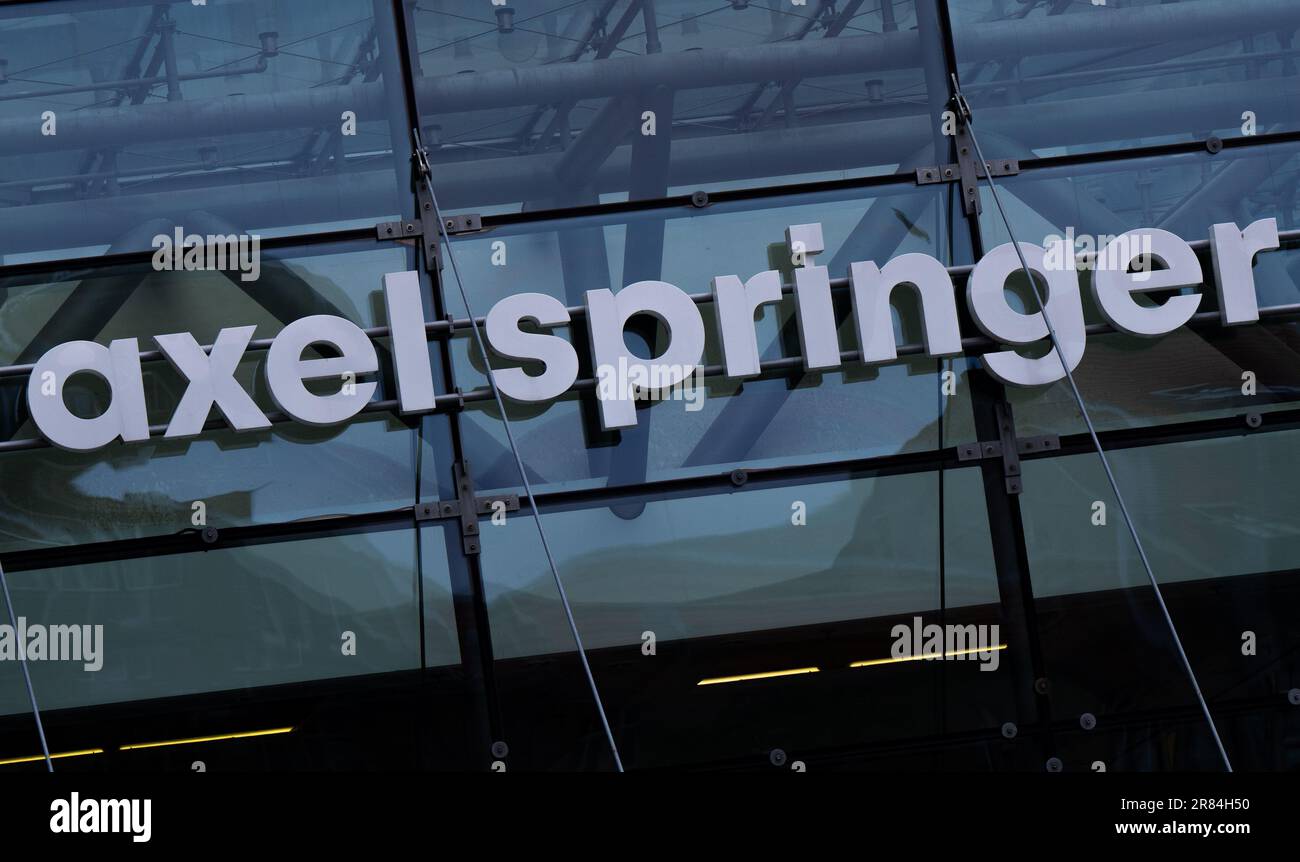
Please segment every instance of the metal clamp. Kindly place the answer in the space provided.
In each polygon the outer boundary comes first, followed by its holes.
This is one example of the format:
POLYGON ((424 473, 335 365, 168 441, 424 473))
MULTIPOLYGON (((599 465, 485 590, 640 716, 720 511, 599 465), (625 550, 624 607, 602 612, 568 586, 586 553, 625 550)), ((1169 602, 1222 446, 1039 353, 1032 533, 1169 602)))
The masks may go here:
POLYGON ((423 226, 420 219, 409 221, 382 222, 376 225, 376 231, 377 239, 381 241, 388 240, 398 240, 423 236, 423 226))
POLYGON ((1022 491, 1020 455, 1060 450, 1060 441, 1058 435, 1046 435, 1024 438, 1016 438, 1009 405, 997 404, 996 409, 1000 439, 996 441, 985 441, 961 444, 956 447, 959 461, 968 461, 998 458, 1003 459, 1003 473, 1008 494, 1017 495, 1022 491))
POLYGON ((956 75, 952 74, 950 78, 953 94, 949 103, 956 117, 955 142, 959 163, 918 168, 916 174, 918 185, 957 181, 961 183, 961 194, 966 215, 979 215, 982 211, 978 183, 981 178, 1017 175, 1019 171, 1019 164, 1017 159, 998 159, 981 163, 976 156, 976 150, 969 131, 969 126, 972 116, 970 107, 961 91, 956 75))
POLYGON ((479 524, 479 515, 492 515, 499 511, 519 511, 520 505, 517 494, 490 495, 475 498, 468 462, 453 464, 453 475, 456 483, 457 499, 419 503, 414 508, 416 522, 460 518, 463 551, 469 556, 480 553, 479 524))

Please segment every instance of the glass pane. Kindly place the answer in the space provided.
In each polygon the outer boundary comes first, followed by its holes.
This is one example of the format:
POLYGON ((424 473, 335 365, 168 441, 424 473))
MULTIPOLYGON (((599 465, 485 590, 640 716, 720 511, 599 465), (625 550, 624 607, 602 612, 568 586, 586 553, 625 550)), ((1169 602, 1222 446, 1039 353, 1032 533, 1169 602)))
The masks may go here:
MULTIPOLYGON (((1300 534, 1291 515, 1299 505, 1293 456, 1297 432, 1280 431, 1253 436, 1248 444, 1234 437, 1112 451, 1108 455, 1193 668, 1222 732, 1230 756, 1242 756, 1237 768, 1278 768, 1276 744, 1260 741, 1275 716, 1267 701, 1284 710, 1287 689, 1295 675, 1294 591, 1287 585, 1300 561, 1300 534)), ((1075 718, 1090 712, 1105 735, 1100 739, 1074 739, 1075 758, 1066 768, 1088 769, 1093 759, 1103 760, 1108 769, 1220 768, 1218 756, 1196 703, 1146 575, 1095 454, 1025 461, 1022 506, 1044 662, 1050 679, 1053 714, 1075 718), (1170 719, 1146 727, 1152 716, 1170 719)))
MULTIPOLYGON (((418 493, 427 498, 438 494, 436 482, 417 492, 420 469, 435 473, 440 460, 407 420, 382 412, 361 415, 344 424, 320 428, 279 422, 268 431, 235 433, 223 427, 191 440, 114 444, 89 454, 46 448, 0 452, 8 479, 0 493, 0 549, 11 550, 172 533, 200 526, 223 527, 380 510, 412 505, 418 493)), ((286 323, 308 314, 335 314, 365 327, 383 325, 382 276, 408 267, 406 249, 366 243, 286 250, 263 262, 262 277, 253 283, 209 272, 156 272, 146 264, 110 267, 69 276, 10 278, 0 312, 0 353, 6 363, 29 364, 55 344, 82 338, 105 344, 114 338, 135 337, 147 351, 155 334, 190 331, 200 343, 210 343, 223 326, 256 325, 255 338, 273 337, 286 323)), ((168 424, 187 383, 165 359, 143 363, 150 423, 168 424)), ((39 435, 25 408, 25 376, 0 380, 0 394, 7 406, 0 427, 6 440, 35 440, 39 435)), ((264 412, 275 411, 263 373, 265 351, 248 351, 234 376, 264 412)), ((107 388, 69 381, 65 400, 96 416, 107 406, 107 388)), ((373 401, 390 397, 391 374, 382 373, 373 401)), ((424 430, 433 435, 448 419, 441 414, 425 418, 424 430)), ((387 365, 387 338, 375 341, 382 368, 387 365)))
POLYGON ((1272 0, 1187 0, 1174 4, 1158 0, 1131 0, 1121 3, 1017 3, 1006 0, 967 0, 949 3, 963 90, 973 109, 987 158, 1022 158, 1154 144, 1300 129, 1300 85, 1293 37, 1300 20, 1300 5, 1272 0))
POLYGON ((684 192, 866 176, 935 163, 936 117, 947 92, 933 0, 890 0, 884 3, 701 3, 690 0, 661 0, 645 5, 626 0, 590 0, 550 5, 528 2, 492 7, 477 0, 427 0, 416 5, 411 17, 418 47, 416 93, 443 205, 453 209, 528 211, 609 200, 654 198, 684 192))
MULTIPOLYGON (((602 432, 594 391, 575 392, 547 405, 509 405, 517 441, 538 486, 583 487, 716 472, 736 466, 771 466, 939 449, 939 419, 943 401, 938 360, 916 356, 888 365, 868 367, 856 361, 831 374, 776 373, 742 383, 719 376, 708 378, 707 386, 638 410, 638 426, 617 432, 602 432)), ((829 267, 831 278, 845 279, 851 261, 887 259, 908 252, 923 252, 950 262, 954 244, 946 192, 910 186, 884 189, 864 200, 861 191, 796 196, 763 202, 729 203, 708 208, 541 222, 500 229, 455 243, 457 262, 476 315, 483 315, 500 299, 524 291, 550 294, 570 306, 585 306, 587 289, 616 288, 643 279, 663 279, 692 294, 708 293, 713 277, 733 273, 744 279, 771 268, 781 271, 788 285, 793 279, 784 237, 787 225, 820 221, 827 250, 815 260, 829 267)), ((461 420, 475 429, 464 441, 480 488, 514 487, 520 481, 494 404, 473 401, 461 420)), ((762 308, 755 327, 763 361, 800 355, 792 297, 762 308)), ((459 386, 467 390, 487 385, 472 335, 465 332, 451 342, 459 386)), ((896 343, 919 343, 921 330, 916 301, 906 290, 893 293, 896 343)), ((553 333, 574 341, 582 378, 593 377, 585 318, 575 315, 573 325, 553 328, 553 333)), ((855 326, 846 289, 835 290, 841 349, 856 350, 855 326)), ((711 301, 697 304, 705 321, 707 365, 722 363, 711 301)), ((660 352, 653 333, 639 333, 629 326, 624 338, 634 351, 660 352)), ((444 291, 454 314, 465 314, 455 282, 449 279, 444 291)), ((965 359, 952 363, 959 396, 964 387, 965 359)), ((947 412, 969 412, 968 402, 958 397, 947 412)), ((495 368, 520 364, 494 355, 495 368)), ((969 424, 957 415, 954 425, 969 424)))
POLYGON ((138 250, 178 228, 197 235, 247 233, 267 235, 368 224, 397 216, 409 207, 408 123, 403 113, 390 3, 373 0, 234 0, 202 4, 95 1, 11 5, 0 13, 0 33, 8 81, 0 98, 0 199, 4 262, 138 250))
MULTIPOLYGON (((16 614, 29 624, 29 646, 38 626, 103 626, 91 639, 99 651, 85 661, 29 661, 29 667, 42 710, 47 710, 419 668, 421 623, 414 536, 411 530, 389 530, 165 556, 8 573, 16 614), (344 648, 347 631, 356 637, 353 655, 344 648)), ((18 661, 0 661, 0 711, 11 714, 29 710, 18 661)), ((444 628, 425 626, 425 650, 432 664, 456 664, 459 655, 455 638, 444 628)), ((425 589, 425 601, 440 606, 430 616, 450 615, 445 583, 437 590, 425 589)), ((424 577, 433 584, 446 581, 445 567, 424 567, 424 577)))
MULTIPOLYGON (((606 507, 547 512, 543 517, 552 549, 626 763, 639 768, 687 763, 767 766, 771 749, 779 747, 794 757, 814 749, 859 746, 935 734, 942 723, 940 666, 952 664, 949 699, 971 697, 978 703, 955 712, 954 724, 966 729, 1005 715, 997 680, 1006 671, 980 672, 974 662, 922 662, 900 657, 894 627, 941 620, 943 559, 953 561, 947 570, 949 622, 996 624, 998 617, 979 471, 964 469, 756 488, 702 497, 649 497, 638 516, 624 519, 606 507), (961 523, 946 535, 940 532, 939 483, 945 486, 945 512, 962 512, 961 523)), ((483 563, 499 691, 512 764, 531 769, 610 764, 592 703, 531 518, 513 514, 505 526, 485 528, 483 563)))
MULTIPOLYGON (((1294 321, 1269 315, 1268 309, 1300 303, 1300 262, 1293 242, 1284 238, 1282 249, 1258 253, 1253 266, 1256 296, 1264 319, 1259 323, 1226 328, 1219 323, 1213 264, 1208 248, 1198 251, 1204 285, 1181 291, 1202 295, 1198 312, 1211 314, 1211 319, 1150 339, 1113 333, 1091 335, 1075 376, 1099 430, 1267 411, 1294 405, 1300 383, 1294 321)), ((1037 170, 1003 180, 998 185, 1018 240, 1045 245, 1060 237, 1072 236, 1081 252, 1104 247, 1112 236, 1137 228, 1160 228, 1192 242, 1207 240, 1214 223, 1234 223, 1243 229, 1256 219, 1276 218, 1280 232, 1297 228, 1295 190, 1300 164, 1300 146, 1285 144, 1229 151, 1037 170)), ((1022 433, 1077 433, 1086 430, 1066 381, 1041 388, 1007 388, 1022 433)), ((987 190, 981 228, 990 245, 1010 241, 987 190)), ((1092 296, 1091 273, 1081 269, 1080 280, 1087 324, 1106 323, 1092 296)))

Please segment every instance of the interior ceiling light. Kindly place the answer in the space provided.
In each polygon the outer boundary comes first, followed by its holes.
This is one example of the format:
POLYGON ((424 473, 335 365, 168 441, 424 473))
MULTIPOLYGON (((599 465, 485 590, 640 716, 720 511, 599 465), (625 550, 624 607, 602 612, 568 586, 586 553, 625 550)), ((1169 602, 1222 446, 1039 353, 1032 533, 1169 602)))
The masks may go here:
MULTIPOLYGON (((96 748, 68 752, 56 753, 50 755, 50 760, 100 754, 104 753, 103 749, 96 748)), ((42 755, 38 755, 0 760, 0 766, 5 765, 44 761, 46 756, 42 755)))
POLYGON ((1000 644, 995 646, 983 648, 978 647, 965 649, 945 651, 941 656, 937 654, 929 655, 915 655, 860 661, 851 663, 849 668, 857 668, 923 660, 932 660, 940 658, 949 658, 973 654, 984 651, 998 651, 1007 649, 1007 644, 1000 644))
POLYGON ((282 727, 264 730, 169 740, 120 746, 119 750, 124 751, 211 742, 292 733, 295 727, 282 727))
POLYGON ((514 25, 514 7, 504 6, 495 10, 498 21, 498 32, 497 36, 498 48, 506 59, 514 63, 523 63, 533 58, 537 52, 541 40, 537 34, 517 29, 514 25))
POLYGON ((786 670, 704 679, 697 682, 697 686, 702 686, 747 681, 806 674, 819 672, 819 667, 806 667, 786 670))

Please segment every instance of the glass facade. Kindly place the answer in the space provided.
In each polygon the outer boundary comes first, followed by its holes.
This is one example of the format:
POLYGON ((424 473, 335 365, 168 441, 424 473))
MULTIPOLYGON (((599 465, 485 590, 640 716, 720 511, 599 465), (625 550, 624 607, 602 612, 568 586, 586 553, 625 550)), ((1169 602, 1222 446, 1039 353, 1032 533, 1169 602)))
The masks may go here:
MULTIPOLYGON (((4 646, 43 626, 51 639, 25 663, 58 771, 427 769, 481 771, 609 770, 615 765, 547 556, 552 556, 626 769, 1111 771, 1218 770, 1223 763, 1179 653, 1184 651, 1235 769, 1300 769, 1300 478, 1294 455, 1300 421, 1300 77, 1294 0, 1114 0, 1106 4, 1013 0, 553 0, 222 0, 46 0, 0 5, 0 551, 11 601, 0 618, 0 773, 45 769, 22 665, 4 646), (1161 590, 1154 591, 1067 380, 1025 389, 998 382, 980 355, 997 348, 965 306, 969 270, 1000 244, 1112 236, 1148 227, 1192 242, 1205 275, 1199 316, 1159 339, 1119 332, 1084 288, 1087 350, 1074 375, 1161 590), (688 292, 705 326, 704 381, 691 398, 638 405, 632 428, 602 424, 587 293, 660 280, 688 292), (37 362, 58 344, 138 339, 150 439, 78 453, 46 443, 28 405, 37 362), (353 419, 323 427, 291 418, 264 372, 271 341, 302 317, 341 317, 373 338, 377 369, 343 386, 376 384, 353 419), (524 292, 550 297, 573 313, 547 331, 575 345, 578 382, 548 403, 505 402, 509 436, 468 319, 524 292), (889 297, 896 361, 862 363, 849 265, 930 255, 952 274, 964 353, 937 357, 919 348, 929 324, 910 290, 889 297), (237 434, 216 410, 195 436, 163 436, 193 380, 156 348, 155 335, 189 332, 200 346, 248 325, 254 339, 230 374, 269 426, 237 434), (842 365, 805 371, 787 227, 820 223, 842 365), (1220 326, 1211 226, 1276 218, 1281 247, 1253 260, 1259 322, 1220 326), (712 281, 774 270, 787 289, 752 317, 761 373, 742 380, 725 374, 712 281), (402 410, 395 329, 385 307, 385 275, 416 272, 437 410, 402 410), (160 237, 257 237, 249 268, 160 266, 160 237), (982 152, 1008 167, 967 204, 952 83, 959 80, 982 152), (973 638, 917 661, 925 625, 973 638), (49 657, 72 629, 101 647, 80 662, 49 657), (548 541, 544 549, 512 447, 517 445, 548 541)), ((116 409, 116 388, 83 374, 58 390, 72 414, 88 419, 116 409)), ((625 322, 624 345, 646 359, 668 349, 668 327, 643 313, 625 322)), ((491 368, 530 366, 493 349, 491 368)))

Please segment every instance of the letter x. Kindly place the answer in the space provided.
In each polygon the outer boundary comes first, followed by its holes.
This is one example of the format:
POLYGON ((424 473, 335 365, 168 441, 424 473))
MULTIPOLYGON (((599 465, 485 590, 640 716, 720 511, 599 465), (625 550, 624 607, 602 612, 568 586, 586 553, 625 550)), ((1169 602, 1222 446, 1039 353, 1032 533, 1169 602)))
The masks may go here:
POLYGON ((219 333, 209 356, 189 332, 155 336, 155 340, 169 361, 189 382, 165 434, 166 438, 191 437, 200 434, 214 404, 236 432, 269 428, 271 423, 233 376, 256 327, 250 326, 223 328, 219 333))

